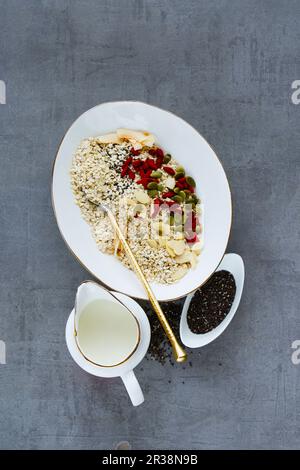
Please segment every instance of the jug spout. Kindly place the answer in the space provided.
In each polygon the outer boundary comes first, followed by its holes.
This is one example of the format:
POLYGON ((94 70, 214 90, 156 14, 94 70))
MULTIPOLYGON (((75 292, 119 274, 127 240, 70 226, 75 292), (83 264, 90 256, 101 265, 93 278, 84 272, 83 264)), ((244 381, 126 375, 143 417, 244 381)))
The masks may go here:
POLYGON ((75 322, 76 330, 78 327, 78 323, 80 316, 82 312, 88 304, 95 300, 104 300, 104 299, 112 301, 119 303, 119 300, 110 293, 109 291, 93 281, 85 281, 78 287, 75 302, 75 322))

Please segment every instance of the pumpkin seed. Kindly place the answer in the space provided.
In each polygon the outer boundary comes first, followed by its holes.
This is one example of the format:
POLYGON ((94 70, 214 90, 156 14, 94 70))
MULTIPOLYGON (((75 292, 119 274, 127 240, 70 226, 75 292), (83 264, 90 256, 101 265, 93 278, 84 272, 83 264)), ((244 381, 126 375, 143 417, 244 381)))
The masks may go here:
POLYGON ((194 188, 196 185, 195 181, 192 177, 188 176, 187 175, 186 180, 189 186, 192 186, 194 188))
POLYGON ((182 198, 178 195, 176 195, 171 198, 174 202, 179 203, 179 204, 183 202, 182 198))
POLYGON ((183 199, 181 200, 185 201, 186 197, 186 195, 184 191, 181 191, 177 194, 183 199))
POLYGON ((164 190, 164 186, 162 184, 158 184, 157 188, 159 192, 160 191, 163 191, 164 190))
POLYGON ((176 169, 176 173, 183 173, 185 176, 185 170, 183 166, 178 166, 176 169))
POLYGON ((175 180, 178 180, 184 177, 185 176, 185 172, 183 171, 178 171, 180 172, 176 172, 175 176, 175 180))
POLYGON ((169 163, 171 159, 172 158, 170 154, 165 154, 163 161, 163 163, 169 163))
POLYGON ((152 171, 151 176, 153 178, 161 178, 162 174, 162 172, 158 171, 152 171))
POLYGON ((176 187, 172 190, 176 193, 174 194, 178 194, 180 192, 180 188, 176 187))
POLYGON ((156 189, 150 189, 152 190, 148 190, 147 192, 150 197, 153 198, 157 196, 158 192, 156 189))
POLYGON ((158 186, 157 183, 154 182, 150 182, 149 184, 148 182, 147 189, 153 190, 155 189, 156 191, 158 186))

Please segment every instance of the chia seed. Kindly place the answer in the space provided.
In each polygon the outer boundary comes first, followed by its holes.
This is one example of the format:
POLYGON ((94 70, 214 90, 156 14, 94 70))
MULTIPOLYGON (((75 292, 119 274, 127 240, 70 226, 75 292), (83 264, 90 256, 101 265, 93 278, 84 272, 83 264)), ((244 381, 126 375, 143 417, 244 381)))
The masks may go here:
POLYGON ((204 334, 214 329, 225 319, 231 308, 236 292, 236 286, 234 278, 230 272, 223 270, 215 273, 204 286, 196 291, 191 301, 187 315, 187 319, 188 325, 192 332, 196 334, 204 334))

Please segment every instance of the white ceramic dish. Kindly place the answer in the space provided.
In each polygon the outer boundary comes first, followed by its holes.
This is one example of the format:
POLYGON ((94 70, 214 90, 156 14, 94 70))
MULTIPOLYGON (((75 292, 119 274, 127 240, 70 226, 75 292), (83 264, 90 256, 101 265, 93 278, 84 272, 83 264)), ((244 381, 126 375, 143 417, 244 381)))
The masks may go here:
POLYGON ((151 336, 151 331, 149 321, 144 311, 137 302, 125 295, 117 292, 113 292, 116 298, 120 300, 135 316, 139 323, 141 334, 139 345, 131 357, 122 364, 112 367, 103 367, 95 365, 86 359, 80 352, 75 341, 74 330, 74 308, 68 319, 66 326, 65 334, 67 346, 71 356, 76 363, 84 370, 88 373, 96 376, 109 378, 116 377, 121 377, 134 406, 137 406, 144 401, 143 393, 133 372, 133 370, 143 359, 149 347, 151 336))
POLYGON ((213 330, 204 334, 195 334, 190 329, 187 322, 187 314, 189 306, 194 294, 194 292, 188 295, 184 304, 180 324, 180 335, 182 343, 187 347, 194 348, 202 347, 210 343, 223 333, 232 320, 236 312, 240 302, 243 289, 245 273, 244 264, 242 258, 236 254, 231 253, 225 255, 217 270, 217 271, 226 270, 230 272, 234 277, 236 285, 236 294, 230 311, 222 322, 213 330))
POLYGON ((75 204, 71 189, 69 172, 75 150, 82 139, 114 131, 118 128, 128 128, 138 130, 146 130, 155 134, 159 144, 166 151, 172 154, 177 161, 184 166, 197 183, 197 191, 203 203, 204 211, 202 218, 204 226, 204 248, 196 268, 192 270, 178 282, 171 285, 151 284, 158 301, 164 301, 182 297, 193 291, 205 282, 217 268, 226 250, 231 226, 232 210, 230 189, 224 170, 214 151, 201 135, 184 120, 169 112, 140 102, 113 102, 99 105, 82 114, 72 125, 67 132, 59 148, 53 167, 52 196, 54 211, 61 234, 73 254, 85 267, 92 274, 109 288, 137 298, 146 299, 146 295, 135 274, 127 268, 113 256, 101 253, 93 240, 89 226, 83 219, 79 209, 75 204))

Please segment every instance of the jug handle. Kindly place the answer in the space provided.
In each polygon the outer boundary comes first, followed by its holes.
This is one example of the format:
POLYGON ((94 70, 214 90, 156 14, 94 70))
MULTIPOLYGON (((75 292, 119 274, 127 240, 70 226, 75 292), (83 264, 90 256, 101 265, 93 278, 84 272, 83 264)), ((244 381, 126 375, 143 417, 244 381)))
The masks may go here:
POLYGON ((137 406, 144 402, 144 398, 143 393, 139 384, 133 371, 132 370, 121 376, 121 377, 133 405, 137 406))

